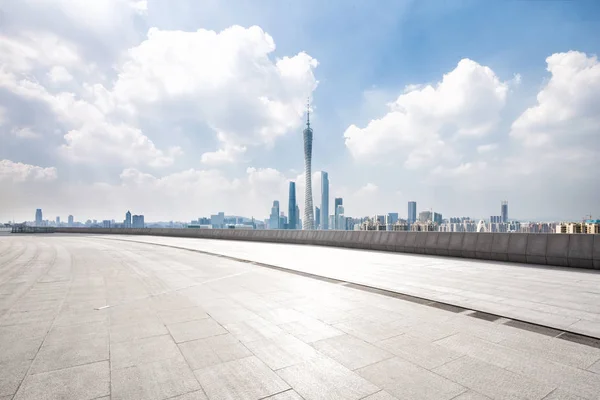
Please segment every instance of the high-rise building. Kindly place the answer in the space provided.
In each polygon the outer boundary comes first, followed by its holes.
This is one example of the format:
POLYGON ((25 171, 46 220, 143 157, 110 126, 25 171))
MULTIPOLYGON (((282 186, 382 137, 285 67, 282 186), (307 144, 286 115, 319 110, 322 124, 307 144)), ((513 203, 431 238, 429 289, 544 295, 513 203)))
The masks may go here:
POLYGON ((320 209, 319 207, 315 207, 315 229, 320 229, 320 223, 321 225, 320 218, 320 209))
POLYGON ((279 229, 280 227, 280 216, 279 205, 279 201, 275 200, 273 203, 269 220, 269 228, 272 229, 279 229))
POLYGON ((74 219, 73 215, 69 215, 68 218, 68 225, 69 227, 73 227, 74 225, 74 219))
POLYGON ((407 222, 410 224, 416 222, 417 218, 417 203, 414 201, 409 201, 408 204, 408 211, 407 222))
POLYGON ((42 216, 42 209, 36 209, 35 220, 35 225, 38 226, 42 226, 43 217, 42 216))
POLYGON ((344 209, 343 205, 340 204, 336 206, 336 220, 335 225, 337 230, 346 230, 346 219, 344 215, 344 209))
POLYGON ((56 219, 56 226, 60 226, 60 216, 57 216, 56 219))
POLYGON ((296 211, 297 207, 296 198, 296 189, 295 182, 289 182, 289 196, 288 213, 289 217, 288 224, 288 229, 297 229, 296 223, 297 221, 296 211))
POLYGON ((508 223, 508 201, 502 201, 501 204, 501 218, 503 223, 508 223))
POLYGON ((312 189, 312 170, 311 166, 312 160, 312 151, 313 131, 310 125, 310 109, 308 104, 307 106, 307 123, 303 133, 304 143, 305 167, 305 200, 303 224, 303 229, 308 230, 314 229, 314 223, 312 189))
POLYGON ((443 218, 441 213, 434 212, 433 215, 433 222, 438 224, 442 224, 443 218))
POLYGON ((323 216, 321 223, 321 229, 325 230, 329 229, 329 186, 328 173, 324 171, 321 171, 321 213, 323 216))
POLYGON ((340 225, 339 227, 338 224, 338 215, 339 217, 338 211, 338 207, 343 205, 343 199, 341 198, 335 198, 334 201, 334 229, 341 229, 340 225))
POLYGON ((220 229, 224 228, 225 222, 225 217, 224 212, 219 212, 215 215, 211 215, 210 219, 210 223, 211 223, 213 229, 220 229))
POLYGON ((127 228, 131 228, 132 226, 132 215, 130 211, 127 211, 126 214, 124 222, 124 227, 127 228))
POLYGON ((132 227, 135 228, 145 228, 144 215, 133 215, 132 218, 132 227))
POLYGON ((286 225, 288 225, 288 219, 285 215, 284 212, 281 212, 279 219, 279 225, 280 229, 285 229, 286 225))
POLYGON ((296 204, 295 216, 296 218, 296 227, 297 229, 301 229, 302 227, 300 216, 299 206, 296 204))

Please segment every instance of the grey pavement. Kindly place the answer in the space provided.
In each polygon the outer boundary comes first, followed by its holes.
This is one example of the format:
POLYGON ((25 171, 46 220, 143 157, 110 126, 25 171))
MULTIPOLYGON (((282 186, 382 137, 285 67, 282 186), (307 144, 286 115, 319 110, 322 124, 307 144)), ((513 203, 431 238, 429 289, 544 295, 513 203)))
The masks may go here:
POLYGON ((380 288, 494 314, 600 338, 600 271, 442 257, 302 245, 148 236, 112 236, 105 238, 140 241, 193 249, 295 270, 380 288))
MULTIPOLYGON (((167 400, 271 399, 275 400, 354 399, 358 400, 425 399, 470 400, 501 399, 600 399, 600 344, 592 339, 570 340, 561 332, 449 307, 437 308, 404 298, 361 290, 355 287, 182 249, 84 235, 8 235, 0 237, 0 399, 102 399, 167 400)), ((295 267, 302 257, 315 268, 341 270, 344 265, 356 279, 361 265, 366 279, 397 279, 389 283, 437 287, 436 292, 463 287, 462 296, 509 285, 502 277, 501 264, 460 264, 468 261, 351 251, 352 256, 303 246, 299 249, 280 247, 276 251, 291 251, 288 266, 295 267), (407 268, 406 275, 389 272, 413 260, 419 266, 407 268), (463 282, 448 279, 453 272, 463 278, 463 282), (325 258, 315 262, 312 251, 325 258), (484 277, 494 271, 486 287, 484 277)), ((540 275, 536 290, 552 301, 550 287, 554 287, 558 304, 568 291, 559 285, 560 279, 574 291, 577 273, 506 265, 506 274, 524 280, 508 292, 512 296, 540 275)), ((570 304, 590 305, 598 275, 579 274, 580 294, 569 300, 570 304)), ((249 243, 229 243, 233 257, 253 259, 249 243)), ((170 245, 214 247, 222 244, 176 240, 170 245)), ((164 240, 136 236, 133 240, 164 240)), ((256 247, 257 254, 270 247, 256 247)))

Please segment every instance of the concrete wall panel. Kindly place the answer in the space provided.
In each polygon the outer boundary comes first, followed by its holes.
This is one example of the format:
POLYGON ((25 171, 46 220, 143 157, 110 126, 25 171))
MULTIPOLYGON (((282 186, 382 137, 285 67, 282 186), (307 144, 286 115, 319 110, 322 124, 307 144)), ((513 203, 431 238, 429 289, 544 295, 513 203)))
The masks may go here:
POLYGON ((409 232, 394 232, 395 237, 393 241, 394 251, 397 252, 405 252, 405 244, 407 239, 408 233, 409 232))
POLYGON ((527 263, 536 264, 547 264, 546 257, 548 237, 551 234, 529 234, 527 244, 526 259, 527 263))
POLYGON ((479 259, 485 259, 489 260, 491 257, 494 233, 476 233, 477 237, 475 252, 475 257, 479 259))
POLYGON ((464 233, 464 237, 462 242, 461 255, 462 257, 471 258, 475 258, 477 241, 479 233, 464 233))
POLYGON ((448 255, 455 257, 462 257, 462 244, 464 239, 465 233, 463 232, 452 232, 450 236, 450 240, 448 248, 448 255))
POLYGON ((509 235, 508 252, 508 260, 512 262, 527 263, 526 256, 528 237, 529 234, 525 233, 512 233, 509 235))
POLYGON ((385 248, 385 251, 394 252, 395 250, 395 241, 397 236, 397 232, 391 231, 386 234, 383 244, 385 248))
POLYGON ((407 232, 407 234, 404 245, 404 252, 411 253, 416 253, 416 240, 419 233, 420 232, 407 232))
POLYGON ((427 233, 425 232, 415 232, 416 236, 415 235, 414 249, 413 251, 418 254, 425 254, 426 237, 427 233))
POLYGON ((430 255, 436 255, 436 248, 439 235, 439 232, 427 232, 425 233, 426 237, 425 242, 424 253, 430 255))
POLYGON ((369 241, 369 248, 373 250, 385 250, 385 246, 381 243, 384 238, 384 235, 388 232, 382 231, 368 231, 369 233, 369 237, 368 235, 369 241))
POLYGON ((448 255, 450 240, 452 233, 448 232, 439 232, 437 242, 435 248, 435 254, 441 256, 446 256, 448 255))
POLYGON ((510 233, 493 233, 492 246, 490 255, 490 259, 500 261, 508 261, 508 246, 510 233))
POLYGON ((595 269, 600 269, 600 235, 596 234, 594 236, 593 257, 593 265, 595 269))
POLYGON ((570 267, 583 268, 594 268, 593 262, 593 258, 594 236, 597 235, 585 234, 572 234, 569 243, 568 264, 570 267))

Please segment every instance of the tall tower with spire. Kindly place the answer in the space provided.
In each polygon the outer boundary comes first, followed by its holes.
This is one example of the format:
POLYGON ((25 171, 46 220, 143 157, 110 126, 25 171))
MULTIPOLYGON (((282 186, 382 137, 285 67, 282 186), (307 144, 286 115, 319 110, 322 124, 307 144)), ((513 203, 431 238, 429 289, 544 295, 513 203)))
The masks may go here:
POLYGON ((311 168, 312 156, 312 151, 313 131, 310 125, 310 105, 307 101, 307 120, 306 127, 303 132, 304 144, 305 168, 305 199, 303 225, 303 230, 314 230, 314 216, 312 190, 312 172, 311 168))

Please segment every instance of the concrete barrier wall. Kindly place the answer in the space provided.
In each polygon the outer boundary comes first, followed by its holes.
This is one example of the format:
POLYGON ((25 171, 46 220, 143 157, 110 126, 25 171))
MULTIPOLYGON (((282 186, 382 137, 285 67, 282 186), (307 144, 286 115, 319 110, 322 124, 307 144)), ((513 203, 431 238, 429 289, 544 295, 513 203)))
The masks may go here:
POLYGON ((359 231, 244 230, 226 229, 177 229, 159 228, 127 229, 103 228, 57 228, 56 232, 69 233, 147 235, 202 238, 207 239, 235 240, 315 245, 395 252, 457 257, 579 268, 596 269, 600 270, 600 235, 570 234, 485 233, 475 233, 359 231))

